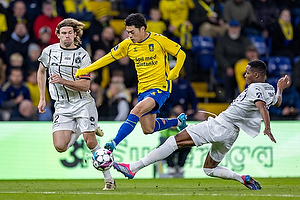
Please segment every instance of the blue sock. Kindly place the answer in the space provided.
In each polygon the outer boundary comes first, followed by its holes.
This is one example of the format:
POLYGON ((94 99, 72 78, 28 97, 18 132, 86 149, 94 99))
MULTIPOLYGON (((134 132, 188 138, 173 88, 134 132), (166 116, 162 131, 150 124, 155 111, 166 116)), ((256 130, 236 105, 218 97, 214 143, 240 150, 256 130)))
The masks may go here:
POLYGON ((154 132, 161 130, 163 130, 169 128, 173 126, 177 126, 178 124, 178 119, 176 118, 156 118, 154 132), (164 119, 165 123, 164 125, 163 121, 164 119))
POLYGON ((117 135, 116 136, 113 140, 116 144, 117 145, 126 137, 132 132, 136 125, 139 120, 139 118, 135 115, 130 113, 127 119, 121 126, 118 131, 117 135))

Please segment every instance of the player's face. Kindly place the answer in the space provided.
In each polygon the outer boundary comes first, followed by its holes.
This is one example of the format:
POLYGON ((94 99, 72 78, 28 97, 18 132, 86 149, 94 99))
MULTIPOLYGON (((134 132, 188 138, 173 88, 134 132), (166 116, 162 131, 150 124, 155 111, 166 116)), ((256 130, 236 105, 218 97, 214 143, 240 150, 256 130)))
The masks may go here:
POLYGON ((251 68, 251 66, 247 65, 244 77, 245 77, 246 84, 250 85, 251 83, 255 82, 257 74, 257 72, 254 72, 251 68))
POLYGON ((76 47, 74 43, 74 40, 76 36, 76 32, 75 34, 73 27, 69 27, 67 26, 65 27, 61 27, 60 31, 61 32, 57 35, 60 40, 60 45, 64 48, 74 48, 76 47))
POLYGON ((131 39, 133 43, 140 42, 144 40, 146 38, 145 27, 141 27, 140 29, 135 27, 136 26, 126 26, 126 30, 130 39, 131 39))

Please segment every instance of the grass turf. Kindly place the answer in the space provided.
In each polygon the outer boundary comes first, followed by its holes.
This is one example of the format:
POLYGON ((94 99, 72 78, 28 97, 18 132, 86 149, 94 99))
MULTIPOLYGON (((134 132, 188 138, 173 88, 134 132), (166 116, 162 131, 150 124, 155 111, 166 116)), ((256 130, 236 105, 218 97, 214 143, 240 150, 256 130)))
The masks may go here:
POLYGON ((268 199, 272 200, 283 199, 300 199, 300 178, 260 178, 256 179, 262 184, 262 190, 256 191, 252 191, 235 181, 230 181, 214 178, 208 178, 206 179, 134 179, 135 180, 120 179, 116 179, 117 187, 116 191, 102 191, 104 184, 103 180, 18 180, 0 180, 0 199, 6 200, 27 199, 65 199, 79 200, 96 199, 103 199, 107 200, 112 199, 117 200, 121 198, 123 200, 143 200, 163 198, 163 200, 190 199, 199 199, 203 200, 210 199, 224 200, 249 199, 253 200, 260 199, 268 199))

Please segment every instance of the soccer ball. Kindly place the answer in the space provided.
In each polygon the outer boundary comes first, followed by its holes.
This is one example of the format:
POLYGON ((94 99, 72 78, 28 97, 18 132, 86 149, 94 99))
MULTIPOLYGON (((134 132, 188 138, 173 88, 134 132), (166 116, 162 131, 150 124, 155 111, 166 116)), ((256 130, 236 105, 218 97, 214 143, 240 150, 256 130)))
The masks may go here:
POLYGON ((113 166, 114 159, 113 155, 111 151, 107 149, 97 149, 99 150, 95 151, 92 157, 92 163, 95 168, 100 171, 105 171, 111 168, 112 164, 113 166))

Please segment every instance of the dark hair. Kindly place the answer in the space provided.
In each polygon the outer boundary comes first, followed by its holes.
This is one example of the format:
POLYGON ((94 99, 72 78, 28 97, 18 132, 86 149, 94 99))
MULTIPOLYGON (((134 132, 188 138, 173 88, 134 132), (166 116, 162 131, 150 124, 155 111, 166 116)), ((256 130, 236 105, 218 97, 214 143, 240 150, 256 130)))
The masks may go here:
POLYGON ((128 15, 126 19, 125 20, 125 26, 135 26, 135 28, 139 28, 139 29, 144 26, 146 31, 147 27, 146 18, 142 15, 144 14, 138 13, 133 13, 129 15, 128 15))
POLYGON ((250 61, 248 64, 251 68, 258 72, 263 76, 265 76, 267 71, 267 67, 265 63, 263 61, 259 60, 252 60, 254 61, 250 61))

